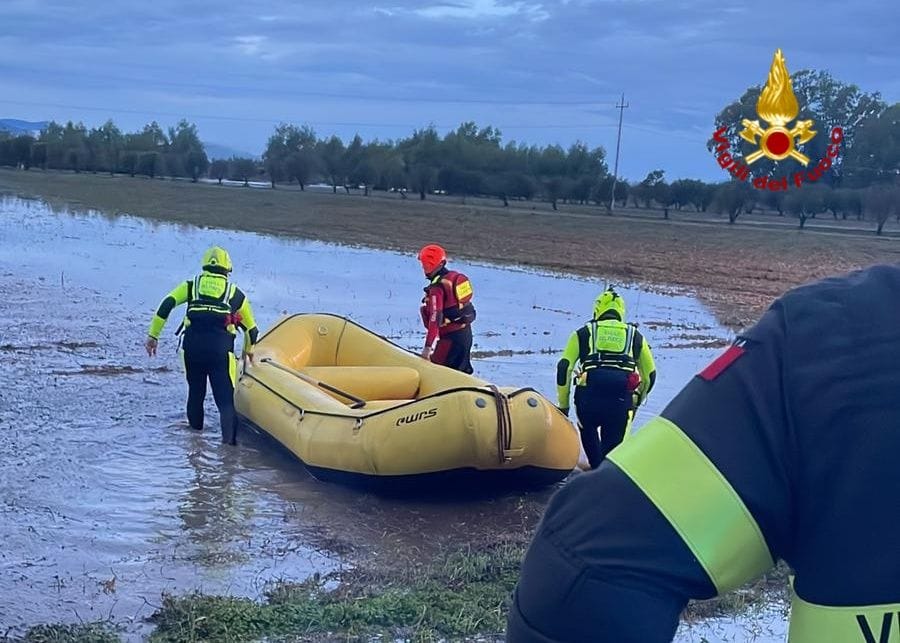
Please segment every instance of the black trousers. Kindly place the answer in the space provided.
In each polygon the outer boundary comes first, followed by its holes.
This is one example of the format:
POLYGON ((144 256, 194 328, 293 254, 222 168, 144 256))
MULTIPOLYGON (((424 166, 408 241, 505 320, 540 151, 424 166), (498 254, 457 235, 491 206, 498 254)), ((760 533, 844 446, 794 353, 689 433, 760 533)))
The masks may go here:
POLYGON ((219 413, 223 443, 236 444, 237 419, 234 404, 234 384, 232 378, 235 370, 233 352, 219 350, 218 347, 190 346, 185 343, 184 362, 188 388, 187 415, 190 426, 197 430, 202 430, 204 418, 204 402, 206 395, 208 379, 219 413))
POLYGON ((440 337, 432 356, 431 361, 468 374, 473 374, 473 369, 470 359, 470 355, 473 341, 471 326, 468 326, 440 337))
POLYGON ((597 468, 609 452, 622 442, 629 419, 629 414, 633 407, 631 394, 626 392, 625 384, 626 372, 620 371, 598 369, 589 373, 587 386, 576 386, 574 399, 583 447, 592 469, 597 468))

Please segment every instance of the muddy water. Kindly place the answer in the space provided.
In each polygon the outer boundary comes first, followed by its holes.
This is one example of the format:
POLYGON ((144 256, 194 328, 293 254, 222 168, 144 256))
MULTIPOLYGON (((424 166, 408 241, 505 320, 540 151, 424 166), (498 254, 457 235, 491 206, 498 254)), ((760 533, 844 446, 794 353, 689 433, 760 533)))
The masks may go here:
MULTIPOLYGON (((300 580, 314 572, 328 572, 362 556, 388 557, 520 528, 530 520, 522 502, 544 503, 551 490, 529 495, 464 502, 399 501, 379 498, 314 481, 298 464, 259 440, 246 438, 237 449, 220 446, 214 405, 208 400, 206 429, 201 435, 188 430, 183 415, 185 389, 173 337, 178 314, 165 330, 157 358, 149 359, 141 348, 149 319, 165 292, 195 272, 199 255, 211 243, 227 246, 235 264, 234 280, 247 291, 263 330, 286 312, 325 311, 345 315, 415 350, 423 337, 417 310, 423 283, 413 256, 247 234, 160 224, 130 217, 50 210, 44 203, 6 196, 0 201, 0 360, 5 376, 0 396, 0 632, 36 623, 112 617, 138 636, 163 591, 179 593, 197 589, 258 597, 266 582, 280 578, 300 580)), ((588 316, 600 283, 545 274, 460 263, 475 285, 479 316, 475 330, 476 374, 503 385, 531 385, 554 399, 555 361, 570 332, 588 316)), ((730 337, 704 308, 688 297, 623 289, 631 312, 655 349, 660 381, 638 423, 660 408, 730 337)))

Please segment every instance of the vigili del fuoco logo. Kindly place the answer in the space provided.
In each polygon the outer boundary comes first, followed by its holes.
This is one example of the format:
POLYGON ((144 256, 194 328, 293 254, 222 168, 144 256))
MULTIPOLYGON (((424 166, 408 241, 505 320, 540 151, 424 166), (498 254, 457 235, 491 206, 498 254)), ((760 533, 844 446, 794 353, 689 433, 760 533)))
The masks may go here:
POLYGON ((818 134, 811 119, 797 120, 799 107, 781 49, 777 49, 775 53, 766 84, 760 94, 756 108, 759 119, 741 119, 743 128, 738 135, 758 148, 743 159, 729 151, 730 143, 725 135, 728 129, 727 125, 716 130, 713 135, 714 149, 718 164, 742 182, 752 178, 752 184, 756 189, 774 191, 787 190, 790 184, 799 189, 804 183, 815 182, 832 167, 833 160, 839 156, 843 133, 842 127, 834 127, 830 133, 830 141, 825 154, 813 168, 794 172, 791 176, 774 177, 766 176, 752 177, 750 166, 763 157, 776 161, 792 158, 808 169, 811 159, 797 148, 810 141, 818 134), (761 119, 766 126, 760 124, 761 119))

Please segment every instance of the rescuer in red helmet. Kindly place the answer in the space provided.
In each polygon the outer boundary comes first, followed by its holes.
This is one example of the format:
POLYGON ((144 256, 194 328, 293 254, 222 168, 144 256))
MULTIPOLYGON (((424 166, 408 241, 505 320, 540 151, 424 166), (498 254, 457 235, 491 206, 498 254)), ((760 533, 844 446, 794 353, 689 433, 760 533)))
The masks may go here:
POLYGON ((427 330, 425 344, 421 354, 424 359, 470 374, 474 371, 470 361, 472 342, 471 323, 475 320, 476 312, 472 303, 473 289, 468 277, 461 273, 446 268, 447 256, 445 251, 440 245, 430 244, 423 247, 417 256, 428 281, 420 310, 423 322, 427 330))

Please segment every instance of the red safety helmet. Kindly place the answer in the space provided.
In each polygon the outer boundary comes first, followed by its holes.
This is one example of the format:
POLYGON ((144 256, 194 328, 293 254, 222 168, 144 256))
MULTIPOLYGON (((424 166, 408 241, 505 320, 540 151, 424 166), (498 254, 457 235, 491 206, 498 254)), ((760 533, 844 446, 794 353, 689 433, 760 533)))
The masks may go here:
POLYGON ((423 247, 418 254, 418 258, 422 265, 425 274, 428 275, 439 269, 447 260, 447 256, 445 251, 441 246, 434 244, 430 244, 423 247))

